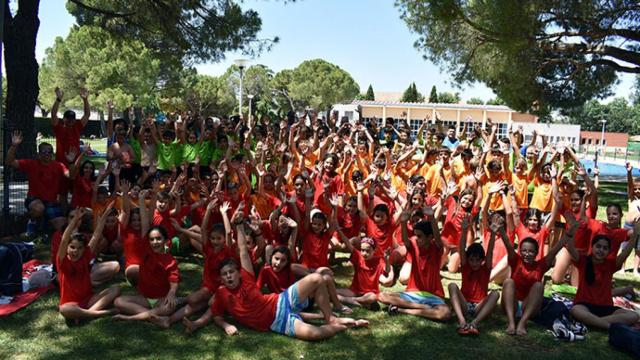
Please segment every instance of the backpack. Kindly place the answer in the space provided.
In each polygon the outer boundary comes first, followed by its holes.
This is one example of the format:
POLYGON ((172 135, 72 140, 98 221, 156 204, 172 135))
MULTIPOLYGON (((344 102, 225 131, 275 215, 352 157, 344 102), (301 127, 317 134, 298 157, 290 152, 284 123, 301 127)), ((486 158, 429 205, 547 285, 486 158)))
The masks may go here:
POLYGON ((619 323, 610 324, 609 333, 609 341, 610 345, 621 350, 626 351, 631 354, 636 358, 640 358, 640 330, 636 329, 631 326, 619 323))
POLYGON ((10 296, 17 294, 22 292, 22 264, 31 259, 33 255, 34 245, 31 243, 20 243, 2 242, 0 245, 0 294, 10 296))

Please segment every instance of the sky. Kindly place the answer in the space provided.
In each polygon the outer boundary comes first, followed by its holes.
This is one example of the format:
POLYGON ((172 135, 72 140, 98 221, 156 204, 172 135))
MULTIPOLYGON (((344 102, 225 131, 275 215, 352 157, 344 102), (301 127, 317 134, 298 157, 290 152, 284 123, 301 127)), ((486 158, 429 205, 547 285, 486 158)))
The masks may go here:
MULTIPOLYGON (((424 60, 421 53, 412 46, 418 36, 410 31, 400 17, 393 0, 298 0, 294 3, 272 0, 245 0, 241 6, 258 11, 263 22, 260 38, 279 37, 280 41, 270 51, 250 60, 250 64, 264 64, 276 72, 285 69, 292 69, 305 60, 321 58, 335 64, 350 73, 364 94, 370 83, 375 91, 388 92, 402 92, 414 81, 419 91, 427 96, 433 84, 440 91, 459 92, 464 101, 476 96, 484 100, 495 97, 493 91, 481 84, 459 88, 454 85, 450 76, 428 60, 424 60)), ((65 37, 75 23, 74 19, 66 10, 64 0, 45 0, 40 2, 40 17, 41 23, 36 46, 36 56, 40 63, 45 56, 45 49, 53 45, 56 36, 65 37)), ((236 58, 244 58, 243 54, 229 53, 223 62, 196 65, 199 73, 217 76, 223 74, 236 58)), ((628 98, 633 84, 634 76, 624 73, 619 84, 614 89, 614 95, 628 98)))

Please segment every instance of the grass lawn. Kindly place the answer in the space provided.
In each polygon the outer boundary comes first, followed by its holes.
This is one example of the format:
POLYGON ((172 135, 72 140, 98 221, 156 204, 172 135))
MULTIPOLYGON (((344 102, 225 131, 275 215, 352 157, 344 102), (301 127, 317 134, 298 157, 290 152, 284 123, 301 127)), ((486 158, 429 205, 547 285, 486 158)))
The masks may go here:
MULTIPOLYGON (((122 323, 106 318, 95 320, 79 327, 68 328, 61 316, 57 313, 58 296, 53 290, 28 307, 8 317, 0 318, 0 358, 37 359, 101 358, 106 359, 140 358, 233 359, 386 359, 390 358, 407 359, 445 358, 480 359, 603 359, 629 359, 630 356, 609 347, 607 333, 592 331, 584 342, 570 343, 556 341, 548 331, 531 322, 528 337, 512 337, 505 334, 506 318, 500 309, 496 309, 493 315, 480 325, 481 336, 474 338, 457 336, 455 322, 438 323, 411 316, 400 315, 391 317, 382 311, 374 312, 357 309, 353 316, 367 318, 371 323, 370 328, 349 330, 328 340, 317 343, 308 343, 272 333, 258 333, 242 327, 240 336, 228 337, 212 324, 191 336, 185 336, 183 324, 176 324, 169 330, 163 331, 148 323, 133 322, 122 323)), ((202 257, 179 258, 181 274, 180 295, 185 295, 199 287, 202 267, 202 257)), ((349 285, 353 270, 347 262, 334 268, 338 285, 344 287, 349 285)), ((616 276, 616 286, 632 285, 640 290, 640 279, 635 279, 628 273, 616 276)), ((627 205, 620 195, 603 193, 600 198, 602 205, 614 200, 627 205)), ((451 281, 460 282, 460 275, 442 272, 444 288, 451 281)), ((37 257, 48 260, 48 245, 39 245, 37 257)), ((116 280, 125 293, 133 291, 121 276, 116 280)), ((605 184, 600 189, 610 191, 620 191, 620 185, 605 184)), ((602 218, 604 209, 600 209, 597 217, 602 218)), ((396 284, 393 290, 402 290, 396 284)))

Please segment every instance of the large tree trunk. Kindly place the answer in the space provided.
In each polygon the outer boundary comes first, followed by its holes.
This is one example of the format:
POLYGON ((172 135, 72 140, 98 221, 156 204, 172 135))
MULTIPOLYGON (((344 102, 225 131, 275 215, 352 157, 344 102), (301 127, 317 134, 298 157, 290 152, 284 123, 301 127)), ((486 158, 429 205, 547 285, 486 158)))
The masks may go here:
POLYGON ((17 129, 22 131, 25 140, 18 150, 18 158, 34 157, 35 151, 34 111, 39 92, 38 77, 38 65, 35 54, 36 38, 40 23, 38 16, 39 0, 19 0, 17 14, 12 16, 9 6, 10 0, 4 0, 4 32, 3 37, 7 87, 6 101, 7 105, 6 119, 7 118, 6 128, 12 130, 17 129))

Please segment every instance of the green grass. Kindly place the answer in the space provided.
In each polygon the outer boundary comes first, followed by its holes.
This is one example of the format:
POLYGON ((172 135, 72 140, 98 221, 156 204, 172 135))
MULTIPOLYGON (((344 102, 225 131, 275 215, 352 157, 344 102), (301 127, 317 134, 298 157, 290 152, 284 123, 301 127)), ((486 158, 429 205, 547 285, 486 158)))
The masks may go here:
MULTIPOLYGON (((228 337, 212 324, 191 336, 184 335, 184 327, 180 323, 163 332, 150 324, 137 322, 121 323, 105 318, 92 321, 80 327, 68 328, 61 316, 57 313, 58 295, 53 291, 43 296, 30 306, 8 317, 0 318, 0 358, 37 359, 101 358, 106 359, 118 358, 255 359, 389 359, 459 358, 464 359, 583 359, 587 358, 628 359, 628 355, 609 347, 606 333, 591 330, 585 342, 569 343, 556 341, 548 331, 532 323, 528 327, 528 337, 510 337, 505 334, 506 318, 501 309, 496 309, 490 318, 480 325, 481 335, 476 338, 460 337, 455 332, 456 322, 438 323, 415 317, 400 315, 392 317, 383 312, 373 312, 356 309, 354 316, 368 319, 371 323, 370 328, 349 330, 328 340, 317 343, 308 343, 272 333, 259 333, 242 327, 240 336, 228 337)), ((202 268, 202 257, 179 257, 181 275, 180 294, 185 295, 199 287, 202 268)), ((605 204, 611 200, 626 204, 621 197, 604 191, 624 191, 620 184, 601 184, 600 203, 605 204)), ((343 288, 349 285, 353 269, 346 264, 334 267, 337 284, 343 288)), ((640 290, 640 280, 627 273, 615 276, 617 286, 633 286, 640 290)), ((460 282, 460 275, 442 272, 444 288, 451 281, 460 282)), ((133 291, 120 274, 116 281, 125 293, 133 291)), ((39 245, 37 256, 42 259, 48 259, 47 245, 39 245)), ((602 209, 598 213, 598 218, 604 219, 602 209)), ((393 290, 402 290, 396 284, 393 290)))

